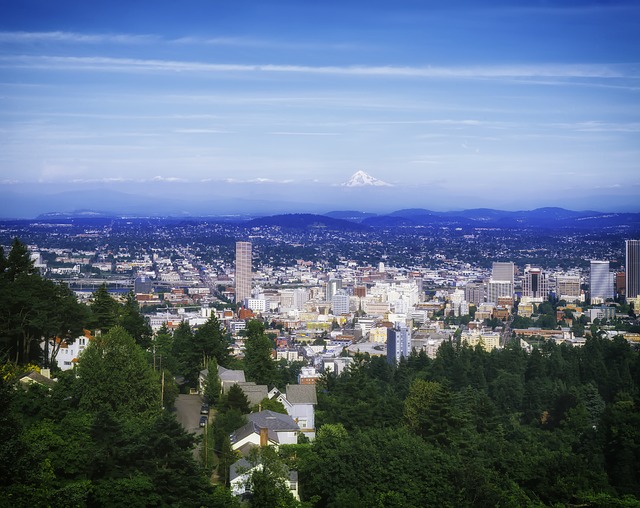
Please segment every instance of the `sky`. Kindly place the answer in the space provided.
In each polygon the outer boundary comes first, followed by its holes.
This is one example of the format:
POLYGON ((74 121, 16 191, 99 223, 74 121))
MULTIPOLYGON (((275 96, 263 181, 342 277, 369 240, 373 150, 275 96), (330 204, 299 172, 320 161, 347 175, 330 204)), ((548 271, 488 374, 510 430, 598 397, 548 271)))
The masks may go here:
POLYGON ((450 210, 486 207, 515 210, 547 206, 608 211, 640 211, 640 2, 633 0, 604 1, 430 0, 217 1, 213 0, 80 2, 65 0, 0 0, 0 217, 27 217, 46 212, 87 208, 117 212, 205 214, 359 209, 376 213, 409 207, 450 210), (354 188, 341 186, 359 169, 390 186, 354 188))

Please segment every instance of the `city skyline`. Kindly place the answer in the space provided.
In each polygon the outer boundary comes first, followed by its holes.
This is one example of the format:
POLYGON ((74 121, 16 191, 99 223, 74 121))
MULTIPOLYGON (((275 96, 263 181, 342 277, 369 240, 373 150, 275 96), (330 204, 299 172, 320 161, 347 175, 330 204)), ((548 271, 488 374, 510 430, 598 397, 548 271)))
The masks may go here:
POLYGON ((189 204, 211 202, 212 213, 307 211, 356 208, 378 213, 408 206, 444 210, 484 207, 512 210, 557 206, 579 210, 640 211, 638 64, 640 60, 640 6, 631 1, 530 3, 493 0, 478 7, 474 2, 324 2, 318 6, 289 1, 219 5, 196 0, 187 7, 169 2, 110 3, 99 8, 61 0, 54 7, 32 0, 17 4, 6 2, 0 22, 0 178, 0 216, 26 217, 57 210, 41 209, 48 200, 70 206, 75 197, 94 196, 100 210, 135 198, 149 209, 157 200, 176 201, 172 209, 194 214, 189 204), (359 169, 389 185, 352 188, 343 185, 359 169))

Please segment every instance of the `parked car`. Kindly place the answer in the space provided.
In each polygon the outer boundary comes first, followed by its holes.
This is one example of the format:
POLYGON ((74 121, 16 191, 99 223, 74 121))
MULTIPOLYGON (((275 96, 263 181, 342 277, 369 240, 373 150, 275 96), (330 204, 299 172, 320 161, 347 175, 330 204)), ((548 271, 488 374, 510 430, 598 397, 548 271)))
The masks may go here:
POLYGON ((205 404, 202 404, 200 412, 201 414, 205 414, 208 415, 209 413, 209 406, 207 403, 203 403, 205 404))
POLYGON ((206 427, 208 419, 207 416, 201 416, 200 419, 199 423, 200 427, 206 427))

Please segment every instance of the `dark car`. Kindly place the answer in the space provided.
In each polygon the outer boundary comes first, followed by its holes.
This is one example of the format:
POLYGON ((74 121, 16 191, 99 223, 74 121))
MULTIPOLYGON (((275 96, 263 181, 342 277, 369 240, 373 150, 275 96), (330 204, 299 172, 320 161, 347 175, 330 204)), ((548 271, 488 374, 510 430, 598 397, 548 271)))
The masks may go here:
POLYGON ((199 423, 200 427, 206 427, 208 419, 207 416, 201 416, 200 419, 199 423))
POLYGON ((203 403, 205 404, 202 404, 200 412, 201 414, 205 414, 208 415, 209 413, 209 406, 207 403, 203 403))

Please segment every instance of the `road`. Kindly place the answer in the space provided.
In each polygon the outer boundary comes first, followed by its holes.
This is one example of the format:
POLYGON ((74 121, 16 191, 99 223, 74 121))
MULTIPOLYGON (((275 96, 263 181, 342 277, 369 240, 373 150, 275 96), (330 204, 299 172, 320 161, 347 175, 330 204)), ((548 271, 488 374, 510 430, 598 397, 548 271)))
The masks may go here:
MULTIPOLYGON (((175 402, 176 414, 176 418, 186 431, 190 433, 194 433, 199 436, 203 433, 203 428, 199 427, 200 413, 202 402, 200 395, 195 395, 179 394, 175 402)), ((198 461, 200 457, 199 450, 200 446, 199 444, 194 451, 194 456, 198 461)))
POLYGON ((179 394, 175 404, 177 420, 182 424, 186 431, 191 433, 202 434, 202 428, 199 427, 200 413, 202 402, 200 395, 195 395, 179 394))

